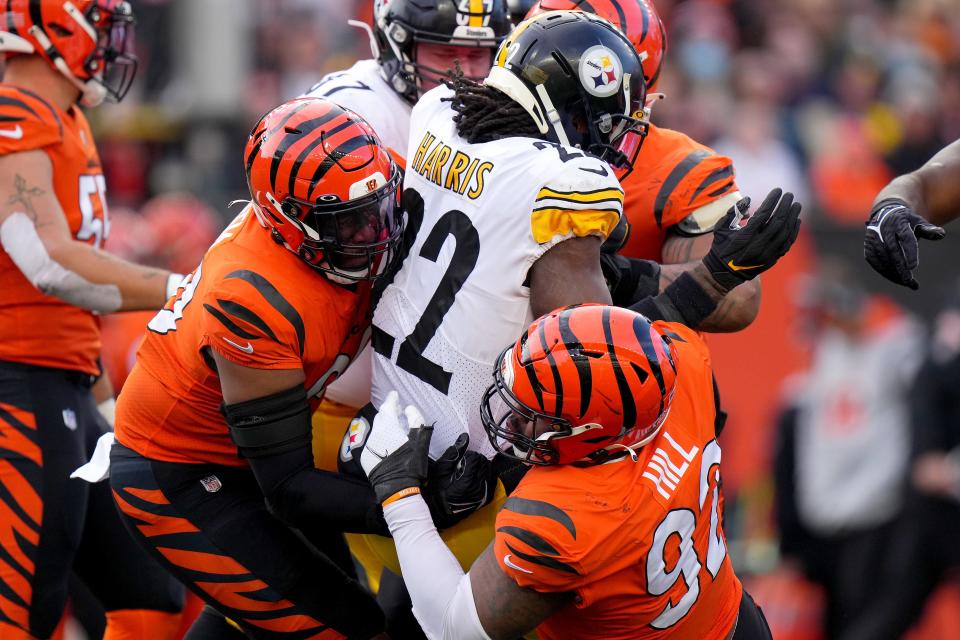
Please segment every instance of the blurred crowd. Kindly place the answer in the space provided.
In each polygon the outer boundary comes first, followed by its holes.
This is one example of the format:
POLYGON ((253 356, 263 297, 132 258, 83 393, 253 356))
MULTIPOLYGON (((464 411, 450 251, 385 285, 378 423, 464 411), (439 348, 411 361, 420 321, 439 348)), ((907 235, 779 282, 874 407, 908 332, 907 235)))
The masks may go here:
MULTIPOLYGON (((741 538, 739 564, 769 577, 751 588, 782 638, 877 638, 916 621, 935 586, 950 583, 951 568, 960 564, 945 551, 960 535, 959 407, 951 392, 960 382, 960 295, 955 290, 957 231, 924 254, 922 291, 909 296, 868 273, 862 259, 862 227, 875 194, 894 176, 916 168, 947 143, 960 137, 960 7, 955 0, 654 0, 668 30, 668 52, 653 118, 661 126, 681 130, 733 159, 741 192, 757 195, 779 186, 794 192, 805 205, 806 250, 764 292, 769 298, 757 328, 744 333, 752 351, 801 354, 774 364, 761 358, 737 376, 749 386, 762 379, 774 392, 770 411, 750 414, 760 424, 736 425, 736 389, 731 414, 734 427, 764 450, 747 485, 731 482, 729 536, 741 538), (737 510, 738 492, 760 498, 767 526, 745 525, 737 510), (778 320, 764 328, 763 317, 791 318, 797 326, 778 320)), ((131 257, 187 271, 231 215, 230 202, 246 193, 240 156, 248 129, 261 113, 305 91, 327 73, 369 56, 368 35, 347 20, 370 21, 373 0, 138 0, 137 47, 144 68, 125 103, 93 112, 116 222, 107 247, 131 257)), ((960 607, 947 596, 926 638, 960 638, 960 607)), ((112 355, 122 363, 130 353, 112 355)))

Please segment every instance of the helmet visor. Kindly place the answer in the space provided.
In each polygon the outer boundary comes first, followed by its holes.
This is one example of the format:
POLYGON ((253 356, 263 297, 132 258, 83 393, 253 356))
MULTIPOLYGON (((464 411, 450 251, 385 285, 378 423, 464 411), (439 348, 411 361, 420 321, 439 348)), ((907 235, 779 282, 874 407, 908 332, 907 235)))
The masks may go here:
POLYGON ((310 204, 294 200, 299 205, 310 208, 305 218, 306 234, 301 250, 324 256, 316 267, 349 280, 373 280, 386 271, 397 255, 403 228, 402 211, 399 202, 399 186, 402 174, 395 168, 389 182, 375 192, 361 198, 344 203, 310 204))
POLYGON ((99 36, 98 46, 88 63, 88 68, 93 69, 93 79, 102 85, 110 101, 119 102, 127 94, 134 80, 139 63, 133 52, 133 38, 135 21, 129 3, 121 1, 111 11, 95 4, 91 8, 87 19, 95 25, 99 36))

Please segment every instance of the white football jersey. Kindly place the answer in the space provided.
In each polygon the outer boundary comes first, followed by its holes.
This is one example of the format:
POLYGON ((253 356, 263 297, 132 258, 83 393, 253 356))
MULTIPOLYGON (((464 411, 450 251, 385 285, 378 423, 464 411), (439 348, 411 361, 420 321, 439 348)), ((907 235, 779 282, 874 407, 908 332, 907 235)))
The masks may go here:
POLYGON ((519 337, 533 320, 527 283, 529 268, 553 245, 575 236, 597 235, 604 238, 616 225, 622 212, 623 192, 610 166, 575 149, 529 138, 512 138, 481 144, 470 144, 458 135, 449 102, 441 101, 453 95, 451 89, 440 87, 425 94, 413 109, 404 186, 404 204, 413 241, 402 267, 383 294, 374 315, 373 402, 378 407, 392 388, 398 391, 402 405, 416 404, 428 422, 436 422, 430 454, 437 458, 464 430, 470 434, 471 448, 492 457, 494 451, 481 424, 480 409, 481 396, 491 382, 496 356, 519 337))
POLYGON ((369 123, 385 145, 402 155, 408 146, 411 105, 399 96, 390 86, 381 74, 380 67, 376 60, 368 59, 359 61, 347 70, 327 74, 305 94, 305 96, 326 98, 358 114, 369 123))
MULTIPOLYGON (((399 96, 382 77, 378 61, 370 59, 356 62, 350 69, 327 74, 304 95, 326 98, 358 114, 368 122, 386 146, 401 155, 405 153, 408 143, 411 105, 399 96)), ((341 404, 358 408, 366 404, 370 398, 371 372, 371 349, 367 346, 341 376, 327 387, 325 397, 341 404)))

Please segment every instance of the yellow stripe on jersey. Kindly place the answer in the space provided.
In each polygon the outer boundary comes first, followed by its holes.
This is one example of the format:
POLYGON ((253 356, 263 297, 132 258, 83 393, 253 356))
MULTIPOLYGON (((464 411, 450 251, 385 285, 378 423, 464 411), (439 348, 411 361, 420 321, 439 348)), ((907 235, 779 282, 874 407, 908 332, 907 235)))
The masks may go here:
POLYGON ((468 23, 470 27, 483 27, 484 9, 483 4, 483 0, 470 0, 469 8, 470 12, 469 21, 468 23))
POLYGON ((537 195, 536 202, 551 200, 558 200, 571 203, 592 205, 610 201, 614 201, 622 204, 624 199, 624 192, 619 189, 605 189, 589 192, 581 192, 577 191, 565 192, 543 187, 537 195))
POLYGON ((546 208, 533 211, 531 215, 531 231, 536 242, 543 245, 558 236, 564 236, 583 237, 591 235, 598 235, 605 238, 612 232, 619 220, 620 214, 618 210, 577 210, 554 208, 546 208))

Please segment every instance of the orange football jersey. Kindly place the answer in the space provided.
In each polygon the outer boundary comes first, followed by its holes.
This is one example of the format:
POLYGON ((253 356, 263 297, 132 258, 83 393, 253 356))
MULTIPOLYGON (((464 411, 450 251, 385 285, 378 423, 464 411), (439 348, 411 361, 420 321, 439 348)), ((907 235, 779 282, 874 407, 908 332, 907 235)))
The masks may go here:
POLYGON ((557 612, 536 629, 542 640, 594 637, 629 640, 672 638, 725 639, 736 621, 742 589, 729 560, 721 521, 720 450, 715 437, 715 409, 709 351, 700 337, 692 330, 674 323, 655 323, 675 338, 678 364, 677 391, 667 420, 656 438, 641 449, 636 463, 628 456, 611 463, 590 467, 556 466, 531 468, 497 516, 494 549, 500 568, 521 586, 544 592, 575 592, 575 601, 557 612))
POLYGON ((629 238, 620 253, 629 257, 658 261, 662 259, 661 250, 669 228, 676 225, 700 208, 737 190, 734 178, 734 169, 730 158, 716 154, 712 149, 698 143, 685 134, 651 125, 650 130, 641 148, 632 170, 620 179, 625 192, 624 212, 631 226, 629 238))
MULTIPOLYGON (((83 113, 76 106, 66 112, 33 93, 8 84, 0 84, 0 155, 37 150, 45 151, 52 163, 53 187, 71 232, 76 239, 99 247, 110 231, 105 197, 105 183, 99 158, 89 126, 83 113)), ((98 319, 90 312, 42 293, 32 285, 4 251, 0 249, 0 329, 4 337, 0 342, 0 359, 40 366, 81 371, 92 374, 99 373, 100 332, 98 319)))
POLYGON ((238 365, 260 369, 303 369, 311 409, 315 409, 327 384, 343 372, 369 337, 371 286, 367 281, 348 286, 337 286, 273 240, 249 210, 242 213, 210 248, 198 268, 183 281, 177 295, 150 322, 135 365, 119 397, 116 414, 116 437, 120 442, 147 457, 161 461, 246 466, 238 454, 220 410, 223 397, 209 348, 238 365))

